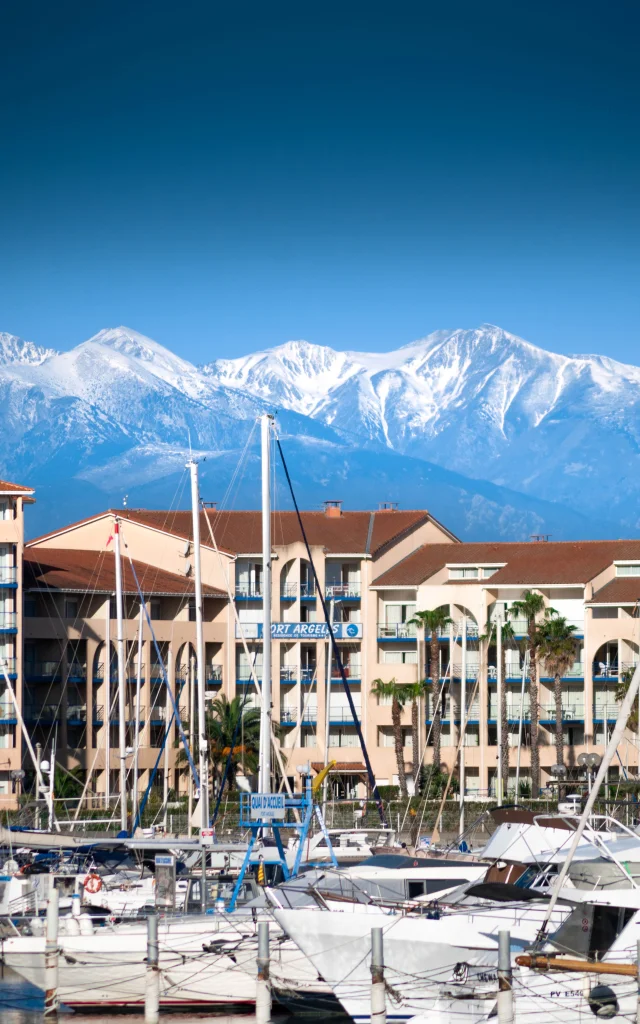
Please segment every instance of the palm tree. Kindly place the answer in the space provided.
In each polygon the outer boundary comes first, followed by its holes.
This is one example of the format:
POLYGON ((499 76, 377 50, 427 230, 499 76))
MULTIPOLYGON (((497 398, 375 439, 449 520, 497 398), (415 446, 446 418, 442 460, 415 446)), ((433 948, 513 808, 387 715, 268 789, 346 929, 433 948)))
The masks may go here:
MULTIPOLYGON (((208 744, 209 760, 215 776, 221 778, 230 754, 229 768, 227 778, 230 790, 234 787, 238 767, 241 766, 244 774, 253 774, 258 770, 260 733, 260 710, 252 706, 248 707, 248 696, 241 695, 230 700, 222 693, 207 709, 205 720, 205 734, 208 744)), ((178 755, 178 762, 183 764, 186 760, 185 751, 181 750, 178 755)))
POLYGON ((509 723, 506 680, 507 676, 506 653, 508 649, 513 649, 516 643, 516 636, 508 617, 510 612, 506 609, 505 619, 502 624, 501 633, 501 676, 502 682, 501 705, 499 711, 501 718, 501 745, 502 777, 502 790, 503 796, 507 794, 509 782, 509 759, 510 755, 509 736, 509 723))
POLYGON ((529 656, 530 725, 531 733, 531 773, 532 795, 535 799, 539 795, 540 785, 540 766, 538 725, 539 717, 537 647, 538 642, 537 619, 545 607, 543 595, 526 589, 519 601, 513 602, 510 609, 510 614, 513 618, 520 617, 527 619, 527 634, 524 646, 524 654, 529 656))
MULTIPOLYGON (((615 700, 619 703, 623 701, 627 693, 634 674, 634 669, 630 668, 620 674, 619 681, 615 689, 615 700)), ((627 727, 637 733, 640 716, 640 693, 629 715, 627 722, 627 727)))
POLYGON ((406 779, 401 718, 402 709, 410 696, 408 692, 408 687, 398 684, 394 678, 387 682, 378 678, 372 683, 371 692, 377 699, 391 697, 391 714, 395 752, 401 796, 406 799, 408 795, 406 779))
POLYGON ((578 650, 578 643, 574 635, 576 628, 568 623, 564 617, 549 612, 538 628, 538 657, 554 677, 555 725, 556 764, 561 765, 564 760, 563 712, 562 703, 562 677, 575 661, 578 650))
POLYGON ((420 699, 424 693, 424 684, 418 681, 410 684, 406 684, 403 688, 407 700, 411 701, 411 724, 412 746, 412 763, 415 794, 417 794, 420 768, 419 735, 419 703, 420 699))
MULTIPOLYGON (((433 610, 424 610, 416 613, 409 623, 417 625, 423 632, 423 647, 426 653, 426 635, 430 633, 430 672, 432 688, 433 716, 432 736, 433 740, 433 768, 435 773, 440 772, 441 756, 442 709, 445 699, 445 683, 443 679, 442 688, 438 689, 440 681, 439 662, 439 643, 438 632, 448 627, 452 622, 446 607, 442 606, 433 610)), ((426 656, 424 662, 424 675, 426 678, 426 656)))

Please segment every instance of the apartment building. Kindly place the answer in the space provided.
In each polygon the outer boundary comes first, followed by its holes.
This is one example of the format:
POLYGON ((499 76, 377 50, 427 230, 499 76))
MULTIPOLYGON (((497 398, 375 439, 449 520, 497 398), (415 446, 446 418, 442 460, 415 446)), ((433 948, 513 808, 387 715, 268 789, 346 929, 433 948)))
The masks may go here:
POLYGON ((22 575, 24 537, 24 506, 34 502, 34 489, 0 480, 0 808, 14 806, 20 787, 19 773, 22 765, 22 738, 18 729, 16 711, 5 676, 5 670, 18 702, 22 701, 22 575))
MULTIPOLYGON (((110 510, 31 541, 25 551, 25 714, 44 751, 55 734, 67 765, 89 771, 94 792, 115 792, 118 755, 116 686, 113 527, 118 516, 123 547, 127 673, 127 733, 131 742, 137 722, 143 748, 140 760, 141 786, 156 762, 174 702, 187 732, 192 717, 195 644, 192 525, 189 511, 110 510), (141 591, 156 639, 144 624, 142 636, 142 694, 139 717, 134 709, 141 591)), ((427 512, 387 506, 371 512, 343 511, 341 502, 329 501, 322 511, 301 513, 319 585, 324 592, 361 725, 379 782, 392 782, 396 769, 390 738, 390 709, 368 698, 371 681, 383 674, 418 673, 415 633, 410 651, 403 642, 412 603, 382 598, 371 588, 375 579, 424 547, 457 545, 457 539, 427 512)), ((331 654, 315 579, 294 512, 275 512, 272 518, 273 577, 272 606, 272 715, 278 724, 288 773, 295 782, 298 764, 324 762, 327 733, 330 758, 337 762, 333 780, 337 796, 365 795, 366 779, 361 749, 338 668, 331 654)), ((243 694, 256 703, 254 676, 261 680, 263 659, 263 590, 260 512, 225 512, 210 508, 200 515, 207 699, 243 694)), ((175 723, 157 776, 174 789, 185 788, 185 771, 176 763, 175 723)))
MULTIPOLYGON (((506 686, 511 748, 510 775, 515 776, 521 711, 523 719, 520 777, 530 776, 530 714, 528 684, 523 682, 522 641, 528 624, 508 611, 527 589, 542 594, 546 607, 554 609, 574 626, 577 643, 576 659, 562 680, 563 726, 567 767, 576 766, 579 753, 603 750, 617 716, 616 687, 622 674, 637 665, 640 649, 640 541, 597 541, 566 543, 551 542, 426 545, 374 579, 372 589, 378 596, 380 616, 392 600, 403 616, 411 609, 447 608, 453 623, 439 639, 440 664, 432 667, 427 644, 425 659, 428 689, 424 727, 428 736, 433 710, 432 688, 434 679, 451 681, 443 715, 443 763, 453 769, 460 732, 463 634, 468 725, 465 737, 466 787, 467 796, 495 794, 497 753, 497 649, 491 626, 498 612, 509 619, 516 638, 506 649, 506 686)), ((549 769, 556 763, 554 682, 543 664, 540 673, 539 706, 539 736, 543 787, 553 779, 549 769)), ((611 775, 638 774, 638 745, 634 735, 628 732, 611 775)), ((396 660, 401 651, 404 662, 413 656, 414 633, 407 629, 396 643, 396 660)), ((397 665, 393 670, 398 681, 411 678, 413 670, 397 665)))

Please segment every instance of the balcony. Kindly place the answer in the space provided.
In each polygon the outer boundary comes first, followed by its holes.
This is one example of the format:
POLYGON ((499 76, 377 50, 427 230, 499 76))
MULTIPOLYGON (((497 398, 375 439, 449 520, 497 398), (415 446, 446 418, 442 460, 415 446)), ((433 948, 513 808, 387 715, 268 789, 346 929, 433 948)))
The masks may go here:
POLYGON ((26 704, 24 711, 24 717, 27 722, 39 724, 52 724, 60 719, 60 710, 59 705, 55 704, 40 705, 26 704))
MULTIPOLYGON (((354 721, 350 708, 340 707, 330 707, 330 725, 338 725, 343 724, 352 725, 354 721)), ((361 721, 361 709, 356 705, 356 712, 358 721, 361 721)))
POLYGON ((236 585, 235 592, 236 600, 262 600, 263 594, 262 583, 241 583, 236 585))
POLYGON ((0 724, 17 724, 17 717, 13 701, 9 700, 2 700, 0 703, 0 724))
POLYGON ((280 670, 280 682, 297 682, 298 674, 298 669, 294 666, 283 666, 280 670))
POLYGON ((67 707, 67 721, 69 725, 82 725, 86 724, 87 718, 87 704, 69 704, 67 707))
POLYGON ((417 635, 416 624, 408 623, 397 623, 393 624, 383 623, 378 623, 378 641, 392 641, 415 640, 417 635))
POLYGON ((17 588, 17 568, 14 566, 0 566, 0 588, 17 588))
POLYGON ((601 703, 597 702, 593 708, 593 718, 594 722, 601 722, 605 721, 610 722, 614 722, 617 720, 620 708, 619 704, 615 702, 601 703))
POLYGON ((211 665, 206 668, 206 685, 214 685, 222 683, 223 670, 221 665, 211 665))
POLYGON ((67 670, 67 677, 69 681, 76 682, 86 682, 87 674, 87 669, 85 665, 75 662, 69 662, 67 670))
POLYGON ((17 617, 15 612, 2 612, 0 615, 0 633, 17 633, 17 617))
POLYGON ((281 589, 281 600, 295 600, 298 592, 298 583, 283 583, 281 589))
POLYGON ((300 596, 301 600, 314 601, 316 597, 315 581, 312 580, 308 581, 303 581, 300 585, 300 596))
POLYGON ((633 673, 638 663, 629 663, 625 662, 619 663, 606 664, 602 662, 594 662, 592 668, 593 679, 600 681, 613 681, 617 682, 622 674, 623 678, 626 673, 633 673))
POLYGON ((325 598, 332 599, 337 601, 352 600, 360 600, 361 594, 361 585, 360 581, 355 581, 351 583, 331 582, 327 581, 325 585, 325 598))
MULTIPOLYGON (((507 718, 509 722, 519 722, 520 718, 520 700, 507 700, 507 718)), ((491 699, 489 706, 489 721, 496 722, 498 715, 498 704, 497 699, 491 699)), ((530 706, 529 695, 525 693, 525 699, 523 705, 523 722, 530 722, 530 706)))
MULTIPOLYGON (((467 705, 466 720, 467 722, 472 723, 479 722, 480 716, 480 702, 477 700, 472 703, 467 705)), ((461 722, 461 709, 458 707, 455 712, 456 716, 456 722, 461 722)))
POLYGON ((296 706, 288 705, 282 705, 280 711, 280 723, 283 725, 292 725, 296 724, 298 715, 298 710, 296 706))
POLYGON ((9 657, 1 660, 0 663, 0 681, 3 675, 2 671, 3 667, 7 674, 11 678, 17 678, 17 666, 15 657, 9 657))
POLYGON ((302 716, 302 725, 317 725, 318 709, 316 705, 308 705, 302 716))
MULTIPOLYGON (((166 723, 170 722, 174 714, 174 710, 171 704, 168 708, 164 705, 157 705, 151 709, 150 716, 151 724, 166 723)), ((181 723, 188 722, 189 713, 187 706, 178 706, 178 712, 181 723)), ((143 720, 143 713, 145 709, 141 707, 140 712, 140 719, 143 720)), ((133 720, 135 721, 135 711, 133 720)), ((132 719, 126 719, 129 721, 132 719)))
POLYGON ((25 680, 29 682, 52 682, 60 679, 61 675, 61 666, 59 661, 45 661, 43 662, 25 662, 24 667, 24 672, 25 680))
MULTIPOLYGON (((125 723, 135 723, 136 719, 136 712, 134 707, 133 709, 125 710, 125 723)), ((119 724, 119 712, 115 709, 113 715, 110 721, 111 725, 119 724)), ((145 709, 142 705, 139 710, 139 716, 138 721, 143 722, 144 720, 144 715, 145 709)))
POLYGON ((166 677, 168 679, 169 670, 167 666, 156 662, 151 664, 150 669, 150 679, 152 683, 164 682, 166 677))
MULTIPOLYGON (((360 663, 352 662, 344 666, 344 671, 346 679, 352 684, 359 684, 361 681, 361 675, 362 671, 360 663)), ((333 682, 340 682, 342 677, 337 666, 333 664, 331 677, 333 682)))
POLYGON ((101 705, 94 705, 92 709, 92 721, 93 725, 98 726, 102 725, 104 721, 104 707, 101 705))
MULTIPOLYGON (((584 721, 584 703, 565 703, 563 700, 562 707, 562 721, 584 721)), ((542 722, 556 722, 556 710, 555 703, 540 706, 539 713, 539 720, 542 722)))
MULTIPOLYGON (((584 667, 582 663, 578 662, 569 668, 565 670, 562 676, 562 679, 577 679, 584 680, 584 667)), ((553 681, 553 677, 541 670, 540 676, 540 680, 546 682, 553 681)))

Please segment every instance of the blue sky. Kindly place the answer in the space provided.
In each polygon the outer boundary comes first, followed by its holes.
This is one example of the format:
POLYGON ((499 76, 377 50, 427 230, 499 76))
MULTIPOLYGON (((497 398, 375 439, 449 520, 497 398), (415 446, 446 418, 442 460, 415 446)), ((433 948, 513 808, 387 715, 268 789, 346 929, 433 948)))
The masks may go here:
POLYGON ((0 329, 65 349, 107 326, 128 324, 199 363, 302 337, 341 348, 386 350, 439 328, 496 323, 544 347, 566 352, 595 351, 636 362, 639 314, 638 283, 640 95, 636 45, 640 19, 636 4, 472 2, 261 4, 114 2, 109 4, 22 2, 2 9, 3 85, 0 101, 0 329))

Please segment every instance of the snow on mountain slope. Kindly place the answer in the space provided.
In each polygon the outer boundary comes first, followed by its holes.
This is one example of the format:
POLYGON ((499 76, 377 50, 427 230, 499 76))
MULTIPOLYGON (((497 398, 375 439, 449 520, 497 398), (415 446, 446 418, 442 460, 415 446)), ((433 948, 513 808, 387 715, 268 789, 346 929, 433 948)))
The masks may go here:
POLYGON ((490 324, 471 330, 439 331, 392 352, 380 354, 342 353, 343 374, 327 375, 324 367, 331 364, 331 350, 305 345, 304 392, 299 386, 294 352, 286 346, 208 368, 229 386, 243 386, 278 406, 304 411, 342 432, 357 436, 363 444, 383 444, 397 452, 432 461, 475 478, 482 478, 581 509, 586 501, 606 514, 611 502, 620 508, 624 522, 634 524, 636 515, 623 507, 631 494, 640 494, 637 459, 640 448, 640 369, 600 356, 561 356, 541 349, 490 324), (616 481, 613 494, 608 481, 616 481), (252 372, 242 370, 249 362, 252 372))
MULTIPOLYGON (((67 352, 55 353, 9 335, 0 335, 0 474, 82 496, 82 480, 93 496, 111 493, 113 485, 146 488, 161 504, 173 501, 174 477, 187 446, 219 456, 207 464, 224 479, 262 411, 277 409, 281 431, 293 451, 293 468, 303 504, 332 488, 350 505, 394 499, 406 506, 425 504, 444 519, 451 514, 465 536, 523 537, 528 529, 566 536, 640 533, 640 518, 634 510, 640 498, 640 369, 599 356, 562 356, 548 352, 487 323, 474 330, 439 331, 388 353, 342 352, 298 340, 239 359, 225 359, 199 368, 140 333, 124 327, 105 330, 67 352)), ((253 474, 242 485, 250 490, 257 485, 253 474)))
POLYGON ((39 365, 51 356, 55 355, 55 351, 51 349, 46 349, 36 345, 32 342, 24 340, 8 333, 0 332, 0 364, 9 363, 20 363, 30 365, 39 365))

